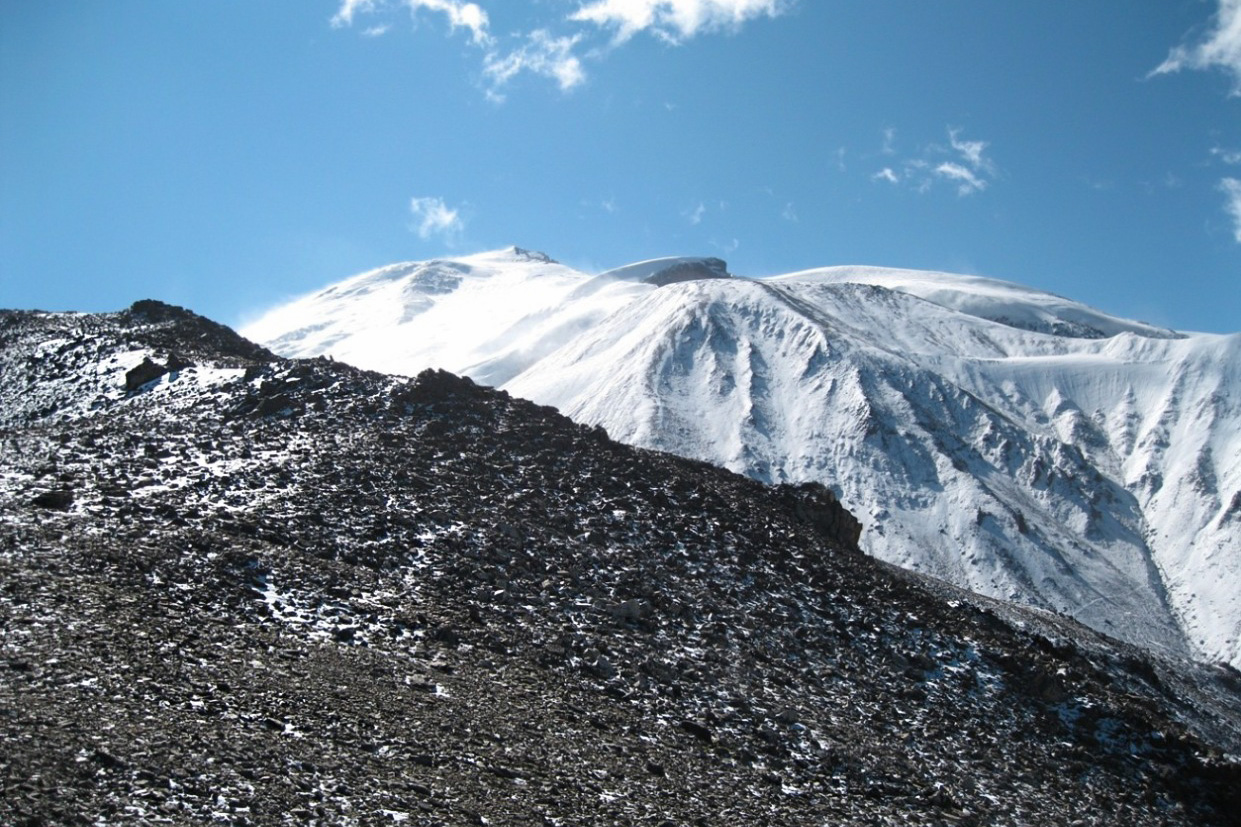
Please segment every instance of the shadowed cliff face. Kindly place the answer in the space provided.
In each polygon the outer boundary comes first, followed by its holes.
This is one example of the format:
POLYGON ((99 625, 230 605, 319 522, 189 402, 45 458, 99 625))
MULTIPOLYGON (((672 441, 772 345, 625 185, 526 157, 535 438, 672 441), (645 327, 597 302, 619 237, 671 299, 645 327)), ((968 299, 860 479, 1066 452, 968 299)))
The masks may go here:
POLYGON ((1239 749, 1237 675, 1157 660, 1053 617, 1025 613, 887 567, 857 552, 858 522, 821 486, 771 488, 706 465, 622 446, 553 412, 441 372, 400 380, 326 361, 281 361, 186 311, 148 303, 117 315, 0 314, 0 618, 1 821, 5 823, 452 824, 1229 824, 1241 778, 1221 754, 1239 749), (126 375, 149 361, 163 371, 127 388, 126 375))

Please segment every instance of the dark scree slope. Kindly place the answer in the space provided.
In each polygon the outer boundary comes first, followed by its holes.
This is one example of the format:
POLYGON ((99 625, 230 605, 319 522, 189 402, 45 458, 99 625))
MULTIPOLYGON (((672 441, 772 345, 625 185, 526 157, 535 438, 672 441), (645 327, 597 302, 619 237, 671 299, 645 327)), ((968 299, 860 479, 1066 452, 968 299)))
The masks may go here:
POLYGON ((859 526, 824 487, 771 488, 705 465, 621 446, 546 409, 441 372, 403 381, 326 361, 282 361, 224 328, 180 309, 146 301, 118 314, 0 312, 0 824, 1007 825, 1226 825, 1239 809, 1237 675, 1160 661, 1053 617, 1018 611, 885 566, 856 551, 859 526))

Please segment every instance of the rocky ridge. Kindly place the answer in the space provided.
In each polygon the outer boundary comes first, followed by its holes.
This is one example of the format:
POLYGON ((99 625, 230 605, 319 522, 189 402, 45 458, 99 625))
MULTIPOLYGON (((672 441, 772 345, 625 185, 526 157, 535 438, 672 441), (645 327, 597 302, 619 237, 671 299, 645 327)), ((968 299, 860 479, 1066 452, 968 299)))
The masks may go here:
POLYGON ((0 822, 15 824, 960 824, 1231 825, 1238 811, 1241 681, 1236 672, 1151 656, 1055 616, 1019 610, 880 563, 857 551, 859 525, 823 485, 770 487, 701 463, 623 446, 554 412, 439 371, 401 380, 326 360, 283 360, 184 310, 146 302, 119 314, 0 313, 0 738, 0 822))

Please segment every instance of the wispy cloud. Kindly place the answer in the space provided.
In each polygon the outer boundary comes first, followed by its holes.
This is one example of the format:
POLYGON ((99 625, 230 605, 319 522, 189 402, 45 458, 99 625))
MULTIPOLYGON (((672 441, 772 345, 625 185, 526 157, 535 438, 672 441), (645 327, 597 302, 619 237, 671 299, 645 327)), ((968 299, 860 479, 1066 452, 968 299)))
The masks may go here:
POLYGON ((694 208, 684 211, 682 214, 688 221, 692 225, 699 225, 702 221, 707 211, 707 208, 704 202, 699 202, 694 208))
POLYGON ((1220 184, 1220 189, 1225 195, 1226 201, 1225 208, 1234 225, 1234 234, 1237 242, 1241 244, 1241 180, 1233 178, 1223 178, 1220 184))
POLYGON ((477 3, 454 0, 403 0, 414 14, 422 9, 446 15, 453 30, 464 28, 470 30, 472 42, 481 46, 488 46, 493 42, 489 30, 489 16, 477 3))
POLYGON ((1165 61, 1153 70, 1150 75, 1166 74, 1186 69, 1222 69, 1233 76, 1234 87, 1231 94, 1241 97, 1241 0, 1218 0, 1219 7, 1212 21, 1211 27, 1198 42, 1173 48, 1165 61))
MULTIPOLYGON (((338 28, 351 26, 356 16, 388 10, 394 6, 405 7, 415 18, 420 10, 435 12, 445 15, 451 28, 455 30, 464 28, 470 31, 472 41, 482 47, 492 42, 488 30, 490 17, 477 3, 458 0, 341 0, 341 5, 330 21, 332 26, 338 28)), ((362 34, 372 36, 385 33, 390 27, 389 23, 366 28, 362 34)))
POLYGON ((789 4, 788 0, 596 0, 582 4, 570 17, 570 21, 589 23, 614 31, 614 43, 624 43, 640 32, 647 31, 670 43, 678 43, 691 38, 702 32, 737 29, 748 20, 761 16, 774 17, 785 11, 789 4))
POLYGON ((489 52, 484 59, 484 73, 491 83, 486 94, 498 102, 505 100, 502 90, 516 75, 526 72, 555 80, 561 91, 567 91, 583 83, 586 77, 581 61, 572 51, 580 40, 579 36, 556 37, 541 29, 529 33, 524 44, 506 53, 495 51, 489 52))
POLYGON ((960 129, 949 129, 950 145, 954 151, 958 152, 971 169, 989 171, 993 168, 990 160, 984 157, 984 153, 989 144, 985 141, 968 141, 960 139, 960 129))
POLYGON ((331 26, 336 27, 346 27, 352 25, 355 15, 375 11, 377 3, 382 4, 384 0, 341 0, 341 5, 337 12, 331 19, 331 26))
POLYGON ((949 129, 950 148, 959 156, 960 162, 941 162, 935 169, 936 174, 945 179, 957 184, 958 194, 962 196, 968 195, 985 190, 996 173, 995 165, 984 154, 989 146, 988 142, 982 141, 960 139, 960 129, 949 129))
POLYGON ((933 170, 937 176, 957 184, 958 194, 963 196, 984 190, 987 185, 987 181, 981 178, 972 170, 960 164, 952 162, 942 162, 933 170))
MULTIPOLYGON (((676 45, 701 33, 737 30, 748 21, 761 16, 775 17, 800 0, 572 0, 576 9, 565 16, 559 16, 538 27, 498 37, 491 31, 491 18, 482 3, 459 0, 338 0, 340 6, 330 22, 334 28, 350 27, 364 15, 389 15, 398 9, 405 9, 417 20, 421 12, 437 13, 446 19, 452 31, 466 30, 473 45, 481 51, 483 92, 496 103, 505 100, 504 89, 519 75, 528 74, 552 80, 565 93, 583 84, 587 78, 585 60, 603 60, 609 52, 643 31, 676 45)), ((392 24, 385 22, 363 29, 364 36, 376 36, 387 32, 392 24)))
POLYGON ((888 127, 883 130, 883 142, 881 150, 881 154, 886 155, 894 155, 896 151, 895 147, 896 137, 896 129, 892 127, 888 127))
POLYGON ((1234 165, 1241 164, 1241 150, 1235 149, 1230 149, 1217 146, 1211 148, 1210 152, 1211 156, 1218 159, 1223 163, 1229 165, 1234 165))
POLYGON ((463 231, 465 223, 458 208, 450 208, 441 197, 415 197, 410 199, 411 229, 425 240, 437 235, 447 243, 454 243, 463 231))
POLYGON ((885 167, 872 175, 872 180, 888 182, 892 184, 898 184, 902 178, 890 167, 885 167))
MULTIPOLYGON (((871 175, 871 179, 895 185, 905 184, 921 192, 930 191, 938 182, 954 185, 959 196, 968 196, 985 190, 998 173, 995 164, 986 154, 990 143, 979 140, 966 140, 961 137, 961 129, 949 128, 949 146, 936 143, 924 147, 917 155, 906 158, 899 163, 886 165, 871 175)), ((879 154, 891 157, 897 155, 895 144, 895 129, 889 128, 883 131, 883 142, 879 154)))

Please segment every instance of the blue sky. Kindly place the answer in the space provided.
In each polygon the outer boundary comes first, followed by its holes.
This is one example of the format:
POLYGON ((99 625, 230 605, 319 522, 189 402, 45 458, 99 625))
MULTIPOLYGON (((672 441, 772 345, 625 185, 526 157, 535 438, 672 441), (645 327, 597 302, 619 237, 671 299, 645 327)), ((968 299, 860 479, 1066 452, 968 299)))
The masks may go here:
POLYGON ((0 307, 106 310, 155 296, 235 325, 281 300, 382 264, 521 244, 587 270, 664 255, 718 255, 746 276, 849 262, 979 273, 1052 290, 1117 314, 1190 330, 1241 331, 1241 0, 250 0, 45 0, 0 3, 0 307))

